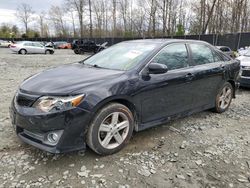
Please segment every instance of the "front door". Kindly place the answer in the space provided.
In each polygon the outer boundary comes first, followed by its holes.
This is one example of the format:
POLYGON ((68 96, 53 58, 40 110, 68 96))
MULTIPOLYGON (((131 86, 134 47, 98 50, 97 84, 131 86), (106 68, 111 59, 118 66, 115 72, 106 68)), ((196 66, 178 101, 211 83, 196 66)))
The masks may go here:
POLYGON ((169 45, 165 47, 152 59, 151 63, 159 63, 167 65, 168 69, 169 69, 167 73, 161 74, 151 74, 146 78, 141 78, 140 82, 141 88, 144 88, 140 91, 141 109, 141 122, 144 124, 153 121, 160 120, 164 121, 170 116, 176 115, 181 112, 189 110, 194 100, 195 95, 195 91, 192 87, 192 81, 194 77, 191 66, 189 68, 189 57, 187 49, 185 43, 175 43, 169 45))

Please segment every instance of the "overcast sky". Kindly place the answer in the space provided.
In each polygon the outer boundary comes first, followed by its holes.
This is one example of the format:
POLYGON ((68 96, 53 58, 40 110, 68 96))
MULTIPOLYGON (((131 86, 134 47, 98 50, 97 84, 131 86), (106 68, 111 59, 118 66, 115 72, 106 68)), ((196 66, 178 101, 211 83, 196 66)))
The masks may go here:
POLYGON ((25 3, 30 5, 31 7, 32 5, 33 10, 38 13, 42 11, 47 11, 50 7, 52 5, 59 5, 64 2, 62 1, 64 0, 0 0, 0 24, 4 23, 8 23, 13 24, 20 25, 20 23, 18 23, 16 19, 15 14, 17 8, 21 3, 25 3))

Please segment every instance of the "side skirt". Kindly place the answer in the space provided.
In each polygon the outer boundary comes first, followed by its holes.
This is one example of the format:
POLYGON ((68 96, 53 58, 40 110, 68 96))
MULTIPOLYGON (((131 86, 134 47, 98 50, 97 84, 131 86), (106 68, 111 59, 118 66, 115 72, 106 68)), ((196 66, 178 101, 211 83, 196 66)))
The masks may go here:
POLYGON ((213 108, 215 106, 210 104, 211 105, 205 105, 201 107, 186 111, 182 112, 181 113, 172 115, 173 116, 166 117, 156 120, 141 124, 138 126, 138 130, 135 131, 141 131, 155 126, 164 124, 170 121, 181 118, 189 116, 195 113, 196 113, 213 108))

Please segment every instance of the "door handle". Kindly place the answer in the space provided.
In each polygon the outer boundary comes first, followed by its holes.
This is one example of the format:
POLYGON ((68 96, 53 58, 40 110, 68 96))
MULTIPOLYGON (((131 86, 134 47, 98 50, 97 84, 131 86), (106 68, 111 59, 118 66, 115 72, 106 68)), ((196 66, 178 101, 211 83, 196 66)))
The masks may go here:
POLYGON ((221 64, 220 66, 223 70, 225 67, 225 65, 221 64))
POLYGON ((187 75, 185 76, 188 80, 192 80, 195 76, 195 75, 191 73, 187 73, 189 74, 185 74, 187 75))

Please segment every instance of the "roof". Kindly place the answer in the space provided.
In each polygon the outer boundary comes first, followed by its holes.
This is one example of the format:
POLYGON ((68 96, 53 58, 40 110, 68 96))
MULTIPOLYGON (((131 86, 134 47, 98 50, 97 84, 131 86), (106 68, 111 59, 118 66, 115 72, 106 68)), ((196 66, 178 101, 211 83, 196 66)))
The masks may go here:
POLYGON ((142 39, 130 40, 124 41, 122 42, 127 42, 131 43, 135 42, 135 43, 137 42, 152 43, 165 44, 173 42, 194 42, 198 43, 197 42, 209 44, 205 41, 197 40, 181 39, 168 39, 162 38, 158 38, 156 39, 142 39))

